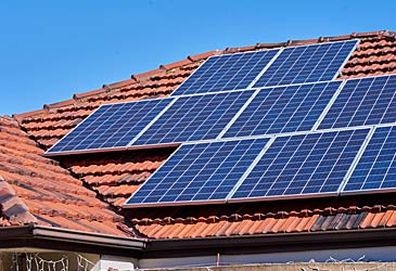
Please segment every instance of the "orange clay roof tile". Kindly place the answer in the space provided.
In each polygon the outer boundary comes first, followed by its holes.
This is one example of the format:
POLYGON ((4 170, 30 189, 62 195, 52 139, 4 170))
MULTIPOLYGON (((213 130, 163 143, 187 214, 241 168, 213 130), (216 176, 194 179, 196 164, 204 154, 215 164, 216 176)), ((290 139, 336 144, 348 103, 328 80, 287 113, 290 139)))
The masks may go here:
POLYGON ((1 177, 0 184, 0 200, 2 207, 2 220, 8 220, 10 224, 18 224, 35 223, 96 232, 116 234, 126 236, 125 232, 118 230, 117 224, 123 221, 122 217, 113 212, 107 204, 97 199, 95 193, 83 187, 81 181, 72 177, 68 171, 60 166, 57 161, 42 157, 43 151, 20 128, 16 120, 4 117, 0 117, 0 138, 7 139, 0 144, 0 173, 1 177), (93 228, 88 226, 94 221, 102 221, 106 226, 93 228), (43 219, 44 216, 52 219, 43 219))
POLYGON ((367 215, 362 207, 361 212, 363 213, 358 214, 347 212, 338 213, 338 209, 329 209, 323 212, 324 216, 312 212, 310 216, 291 216, 283 218, 278 218, 270 213, 262 216, 260 220, 250 220, 252 219, 234 221, 231 217, 222 216, 221 220, 215 220, 204 222, 196 220, 194 224, 184 222, 179 220, 175 221, 171 219, 171 223, 163 223, 164 220, 158 219, 152 220, 147 225, 148 220, 144 223, 134 220, 137 229, 145 235, 152 238, 183 238, 202 237, 225 236, 252 234, 266 234, 300 232, 337 230, 344 229, 393 226, 395 222, 395 215, 393 210, 377 212, 375 206, 366 208, 369 212, 367 215), (358 219, 362 214, 365 220, 358 219), (380 224, 375 221, 382 221, 380 224), (386 225, 383 223, 387 221, 386 225))

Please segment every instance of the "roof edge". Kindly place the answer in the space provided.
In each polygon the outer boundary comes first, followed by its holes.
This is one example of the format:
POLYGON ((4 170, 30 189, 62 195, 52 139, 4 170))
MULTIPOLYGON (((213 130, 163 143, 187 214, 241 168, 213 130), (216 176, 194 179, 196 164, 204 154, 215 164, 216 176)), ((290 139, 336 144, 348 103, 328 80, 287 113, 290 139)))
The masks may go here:
POLYGON ((61 228, 41 226, 32 223, 27 225, 0 228, 0 240, 8 242, 0 242, 0 248, 13 248, 20 247, 41 248, 59 250, 65 251, 65 247, 73 251, 105 254, 112 255, 140 255, 146 247, 147 239, 124 237, 112 235, 72 230, 61 228))
POLYGON ((70 251, 82 252, 143 258, 162 258, 204 256, 218 254, 244 254, 305 251, 310 250, 320 250, 342 248, 374 247, 394 245, 396 240, 396 228, 366 229, 335 231, 292 233, 220 237, 181 239, 167 239, 155 240, 151 239, 123 237, 111 235, 85 232, 60 228, 40 226, 35 224, 0 228, 0 240, 6 242, 0 242, 0 248, 13 248, 22 247, 51 249, 59 251, 65 251, 65 247, 70 251))

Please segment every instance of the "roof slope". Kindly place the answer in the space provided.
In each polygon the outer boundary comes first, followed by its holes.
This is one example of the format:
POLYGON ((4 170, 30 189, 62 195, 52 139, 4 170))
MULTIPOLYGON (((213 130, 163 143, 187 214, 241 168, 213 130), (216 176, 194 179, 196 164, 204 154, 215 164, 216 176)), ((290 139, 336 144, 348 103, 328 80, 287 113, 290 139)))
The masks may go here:
POLYGON ((61 167, 57 161, 42 157, 43 152, 33 140, 29 139, 27 134, 21 130, 17 122, 12 118, 0 117, 0 194, 1 210, 3 217, 3 226, 36 223, 42 225, 60 227, 69 229, 126 236, 128 234, 122 230, 123 218, 112 211, 107 204, 96 198, 96 194, 83 186, 81 181, 71 176, 69 171, 61 167))
MULTIPOLYGON (((361 43, 344 68, 340 78, 347 78, 396 73, 396 37, 393 32, 381 31, 377 32, 361 33, 335 37, 271 44, 261 44, 240 48, 234 48, 209 52, 195 56, 188 57, 184 60, 167 65, 162 65, 157 69, 142 74, 134 75, 128 80, 106 85, 99 89, 82 94, 75 94, 71 100, 45 106, 40 110, 15 116, 23 130, 43 149, 47 149, 101 104, 106 103, 167 96, 208 57, 215 54, 228 53, 303 44, 359 38, 361 43)), ((364 207, 367 204, 344 202, 334 209, 329 204, 316 208, 315 203, 310 203, 309 209, 305 206, 293 209, 276 206, 271 210, 257 206, 248 209, 219 206, 213 210, 180 212, 171 208, 166 212, 157 213, 153 211, 147 211, 140 214, 127 212, 127 216, 141 233, 152 238, 189 238, 197 235, 204 236, 240 235, 273 232, 292 232, 335 229, 342 228, 390 227, 395 225, 394 206, 390 203, 383 204, 378 200, 371 203, 370 207, 364 207)), ((120 207, 126 198, 130 196, 171 153, 172 149, 128 152, 121 154, 96 154, 62 158, 62 164, 83 180, 85 184, 98 193, 99 197, 114 206, 120 207)), ((42 154, 41 150, 35 147, 38 157, 42 154)), ((46 204, 35 205, 39 209, 46 204)), ((81 211, 80 207, 76 207, 76 212, 81 211)))

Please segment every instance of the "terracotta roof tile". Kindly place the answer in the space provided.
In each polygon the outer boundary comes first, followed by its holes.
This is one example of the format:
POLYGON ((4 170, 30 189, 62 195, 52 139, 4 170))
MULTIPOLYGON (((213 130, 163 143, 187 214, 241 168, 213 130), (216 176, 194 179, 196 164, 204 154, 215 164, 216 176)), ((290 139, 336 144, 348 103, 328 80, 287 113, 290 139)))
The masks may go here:
POLYGON ((368 213, 362 209, 357 213, 350 212, 351 210, 344 208, 348 212, 343 212, 336 208, 331 212, 322 211, 322 215, 314 212, 310 212, 309 216, 303 216, 298 212, 284 213, 284 217, 278 217, 271 213, 264 214, 255 220, 249 219, 244 219, 236 221, 230 216, 224 216, 220 219, 201 218, 197 219, 195 223, 190 224, 191 219, 166 220, 162 219, 149 220, 145 219, 139 220, 135 219, 131 221, 139 231, 147 237, 159 239, 205 237, 243 235, 285 233, 318 231, 325 231, 345 229, 357 229, 385 227, 391 227, 395 225, 396 221, 396 215, 393 206, 385 207, 381 212, 377 212, 376 207, 367 207, 368 213))
POLYGON ((124 231, 119 230, 117 225, 125 219, 112 211, 108 204, 102 202, 96 198, 96 193, 82 186, 82 182, 74 177, 65 169, 61 167, 57 161, 42 157, 43 151, 30 139, 26 133, 22 131, 15 120, 0 116, 0 138, 8 139, 0 144, 0 200, 2 217, 0 221, 0 225, 5 226, 13 224, 17 225, 31 223, 35 223, 52 226, 111 234, 126 235, 124 231))

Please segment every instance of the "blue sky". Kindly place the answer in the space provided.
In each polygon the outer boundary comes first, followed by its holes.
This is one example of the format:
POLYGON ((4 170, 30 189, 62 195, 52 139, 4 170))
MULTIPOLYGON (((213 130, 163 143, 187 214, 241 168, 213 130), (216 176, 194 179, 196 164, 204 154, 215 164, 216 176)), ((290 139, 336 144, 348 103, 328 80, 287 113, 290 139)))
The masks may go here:
POLYGON ((70 98, 74 94, 98 88, 103 84, 128 78, 132 74, 146 71, 155 68, 159 65, 176 61, 190 55, 214 49, 254 44, 258 42, 274 42, 295 39, 311 38, 355 32, 387 29, 396 31, 396 21, 393 14, 396 9, 396 1, 341 1, 337 0, 327 1, 231 1, 200 0, 194 1, 181 0, 101 1, 76 1, 72 0, 64 1, 30 1, 2 0, 0 4, 0 36, 0 73, 1 85, 0 114, 12 114, 41 108, 44 103, 51 103, 70 98))

